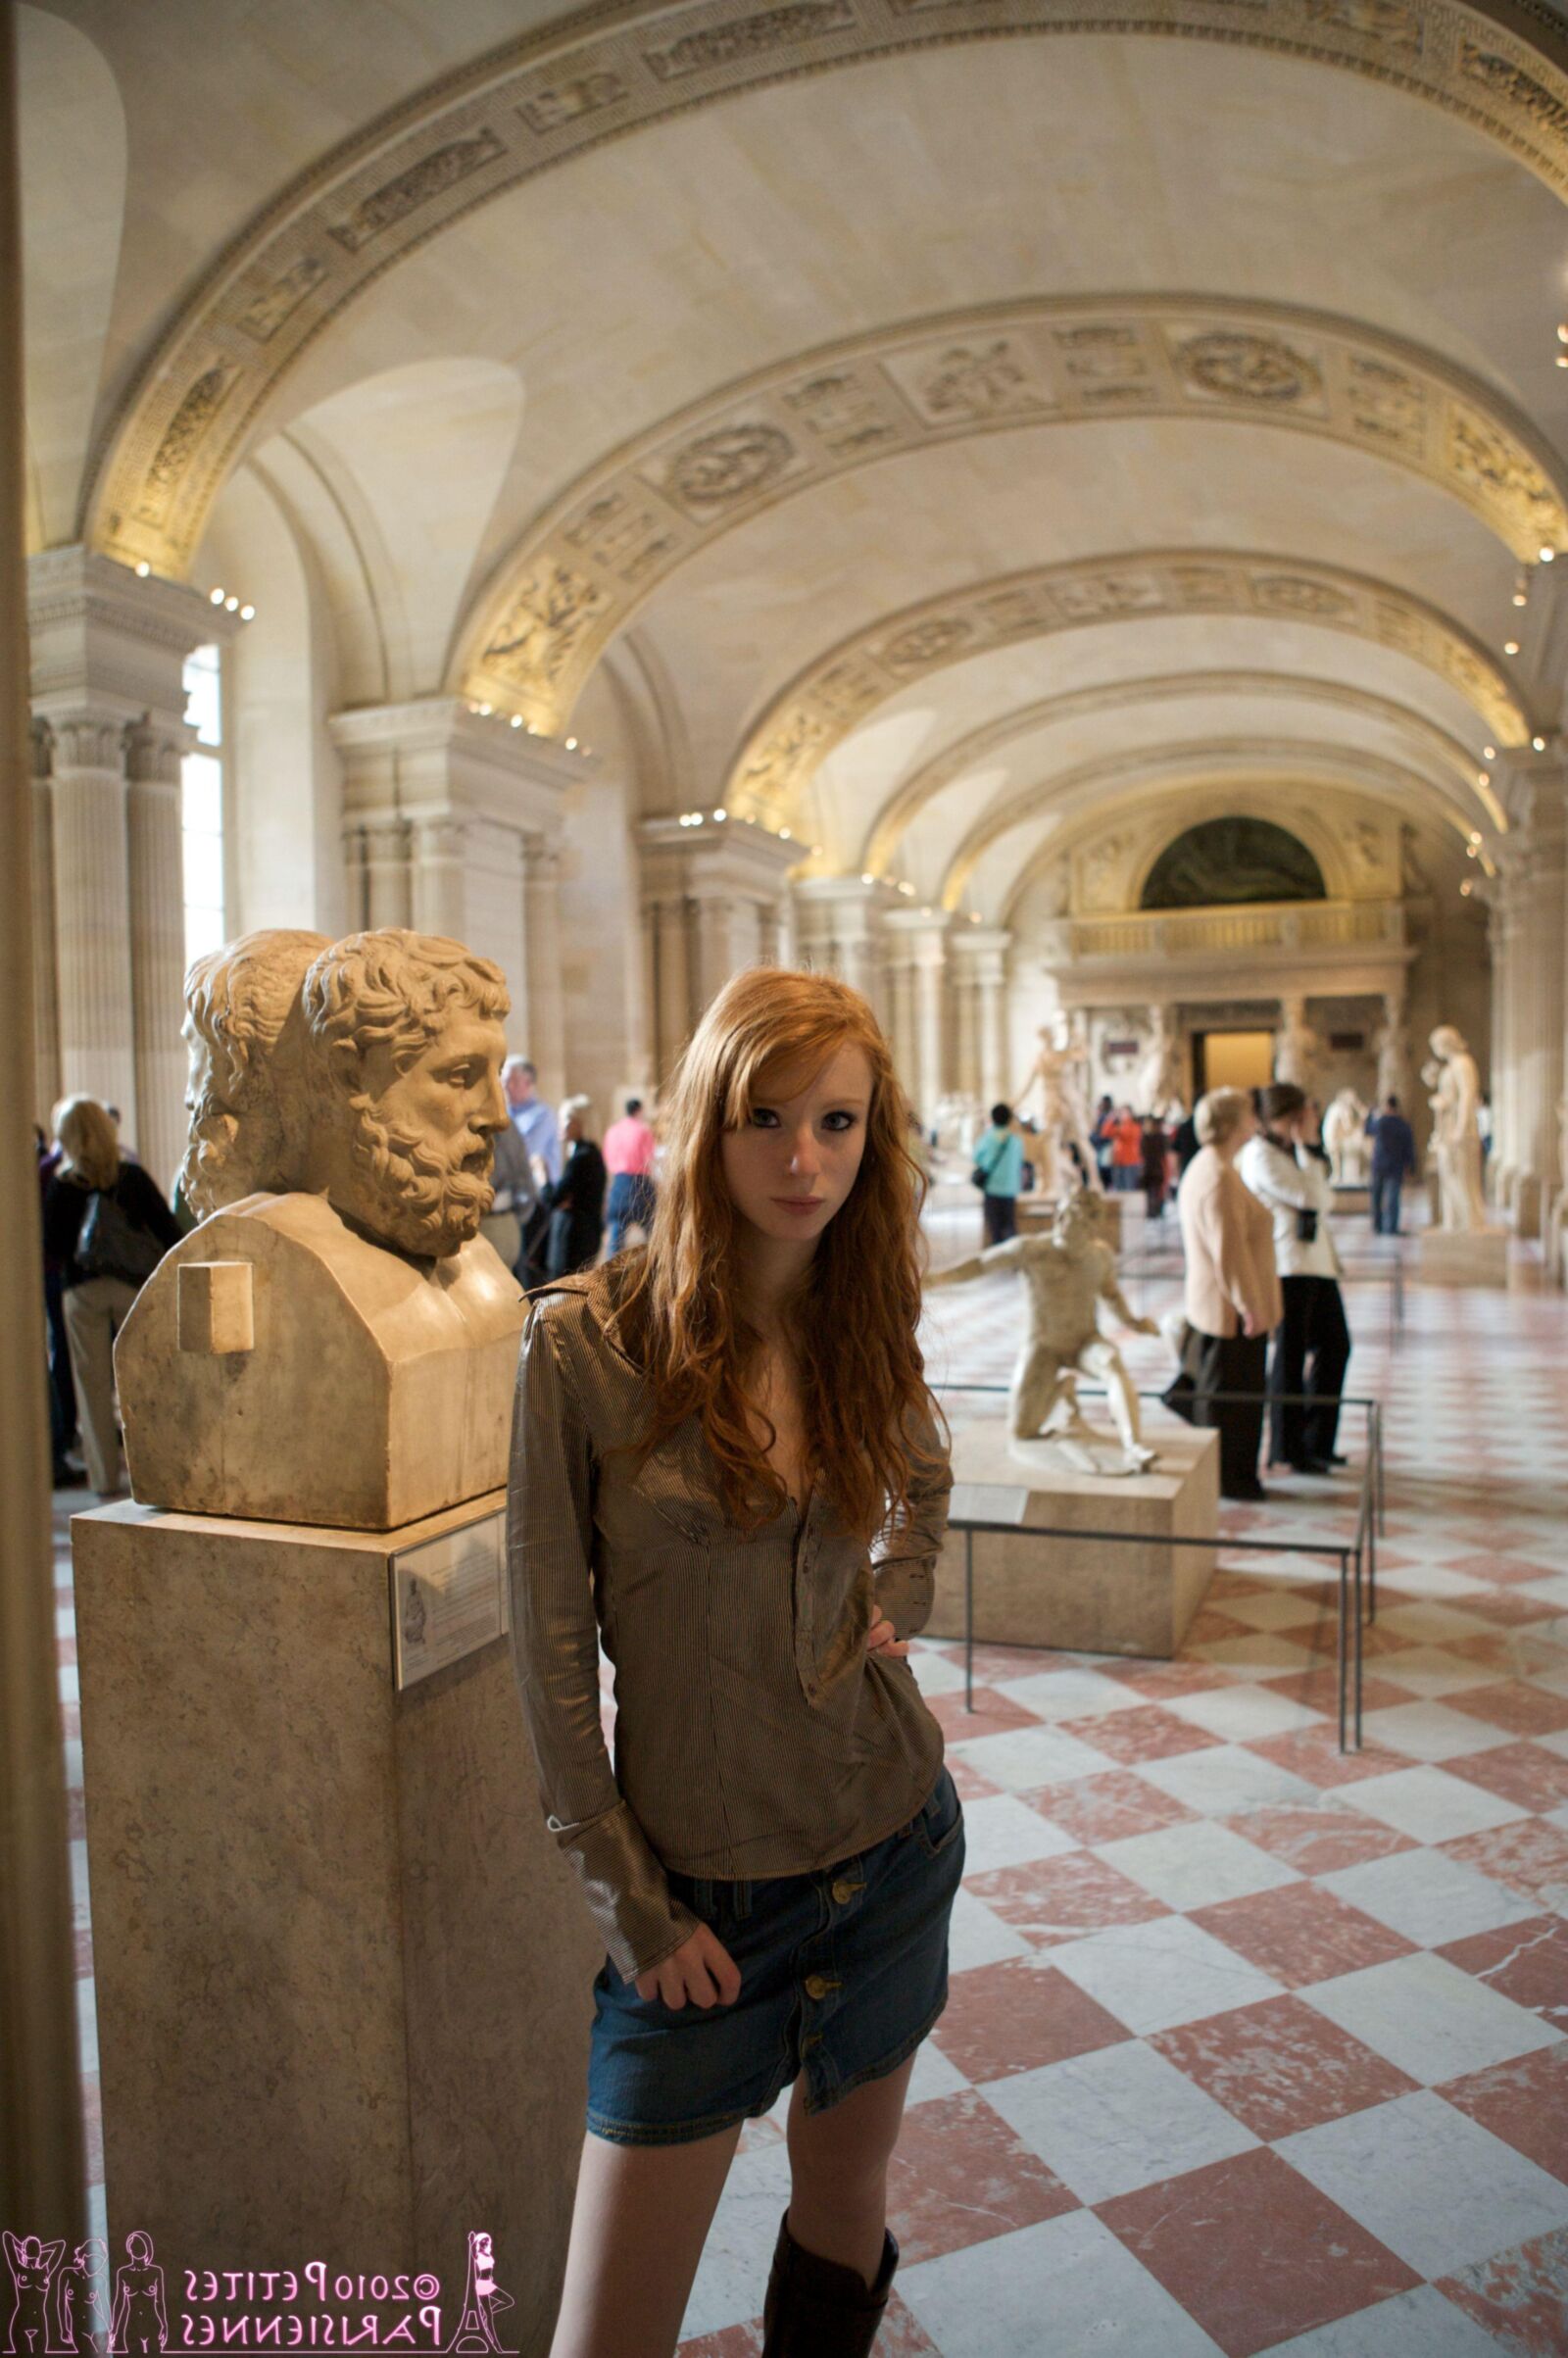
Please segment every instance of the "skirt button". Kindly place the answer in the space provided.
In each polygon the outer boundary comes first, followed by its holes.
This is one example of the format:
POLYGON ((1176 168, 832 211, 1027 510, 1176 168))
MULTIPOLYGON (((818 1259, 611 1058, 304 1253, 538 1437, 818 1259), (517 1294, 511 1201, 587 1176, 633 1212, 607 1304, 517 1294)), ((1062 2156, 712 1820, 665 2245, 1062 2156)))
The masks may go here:
POLYGON ((832 1898, 840 1905, 846 1904, 854 1896, 855 1887, 843 1879, 834 1882, 831 1888, 832 1898))
POLYGON ((827 1994, 828 1985, 823 1977, 813 1974, 806 1979, 804 1986, 807 1994, 813 2000, 819 2000, 827 1994))

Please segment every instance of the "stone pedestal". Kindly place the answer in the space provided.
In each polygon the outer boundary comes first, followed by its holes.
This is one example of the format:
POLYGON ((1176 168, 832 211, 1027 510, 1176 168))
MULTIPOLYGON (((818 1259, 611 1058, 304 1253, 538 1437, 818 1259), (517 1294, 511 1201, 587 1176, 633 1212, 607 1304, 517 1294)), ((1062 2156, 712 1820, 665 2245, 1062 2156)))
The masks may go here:
MULTIPOLYGON (((1054 1467, 1037 1471, 1013 1455, 1001 1419, 975 1424, 954 1436, 953 1462, 956 1485, 981 1485, 981 1497, 967 1501, 990 1519, 1018 1522, 1018 1535, 987 1534, 974 1537, 974 1632, 977 1640, 1104 1653, 1169 1658, 1176 1653, 1215 1571, 1213 1549, 1160 1546, 1174 1536, 1211 1539, 1217 1531, 1219 1441, 1215 1433, 1158 1433, 1159 1462, 1145 1476, 1085 1476, 1054 1467), (1117 1531, 1150 1544, 1117 1546, 1031 1537, 1038 1527, 1117 1531)), ((951 1639, 963 1636, 965 1544, 961 1533, 951 1533, 938 1567, 934 1609, 924 1635, 951 1639)))
POLYGON ((1335 1182, 1332 1193, 1332 1210, 1336 1213, 1365 1217, 1370 1215, 1370 1188, 1362 1183, 1335 1182))
POLYGON ((132 2228, 149 2233, 172 2285, 184 2267, 288 2266, 312 2256, 352 2272, 428 2271, 441 2279, 441 2347, 461 2317, 469 2231, 493 2235, 497 2281, 515 2300, 503 2337, 527 2355, 546 2351, 558 2294, 582 2129, 591 1982, 603 1956, 574 1879, 546 1828, 505 1634, 399 1692, 394 1679, 389 1559, 501 1510, 500 1494, 384 1535, 172 1514, 127 1503, 74 1518, 73 1533, 109 2235, 116 2250, 132 2228))
POLYGON ((1449 1286, 1507 1288, 1508 1233, 1501 1229, 1453 1231, 1433 1227, 1421 1231, 1418 1242, 1418 1274, 1424 1283, 1449 1286))

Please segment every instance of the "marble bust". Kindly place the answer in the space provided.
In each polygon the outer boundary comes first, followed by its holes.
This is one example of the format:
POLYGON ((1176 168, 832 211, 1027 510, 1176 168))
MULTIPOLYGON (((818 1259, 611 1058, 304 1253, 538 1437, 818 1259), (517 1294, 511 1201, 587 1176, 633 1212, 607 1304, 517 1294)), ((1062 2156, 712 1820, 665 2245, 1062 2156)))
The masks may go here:
POLYGON ((1136 1316, 1118 1289, 1113 1251, 1100 1240, 1095 1203, 1087 1191, 1077 1191, 1061 1202, 1050 1235, 1017 1236, 926 1278, 927 1290, 955 1286, 996 1271, 1018 1270, 1028 1292, 1028 1322, 1009 1389, 1010 1453, 1029 1462, 1055 1451, 1074 1471, 1114 1475, 1144 1473, 1156 1462, 1155 1452, 1143 1444, 1138 1398, 1115 1343, 1100 1330, 1102 1304, 1131 1331, 1150 1335, 1159 1331, 1152 1320, 1136 1316), (1118 1444, 1087 1422, 1076 1396, 1079 1372, 1103 1382, 1118 1444))
POLYGON ((1439 1026, 1430 1036, 1429 1045, 1438 1069, 1429 1104, 1433 1114, 1432 1146, 1438 1175, 1440 1226, 1448 1231, 1482 1230, 1488 1225, 1482 1183, 1482 1150, 1479 1124, 1480 1089, 1478 1068, 1462 1034, 1452 1026, 1439 1026))
POLYGON ((386 928, 324 946, 307 960, 299 935, 253 935, 193 971, 190 1013, 193 1118, 190 1201, 208 1216, 162 1263, 127 1318, 116 1353, 133 1496, 177 1510, 372 1530, 391 1529, 503 1485, 521 1305, 518 1285, 477 1230, 491 1201, 491 1140, 509 1119, 499 1081, 509 1002, 501 970, 453 941, 386 928), (243 1059, 231 1048, 234 1007, 247 1009, 243 1059))

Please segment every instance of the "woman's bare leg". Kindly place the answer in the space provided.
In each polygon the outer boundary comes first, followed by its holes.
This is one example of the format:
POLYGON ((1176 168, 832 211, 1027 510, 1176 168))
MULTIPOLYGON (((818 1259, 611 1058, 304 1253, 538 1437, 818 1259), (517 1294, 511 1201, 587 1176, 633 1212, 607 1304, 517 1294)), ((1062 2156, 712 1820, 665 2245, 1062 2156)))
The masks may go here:
POLYGON ((796 2080, 788 2119, 788 2145, 793 2175, 788 2226, 796 2243, 819 2257, 857 2269, 870 2287, 881 2266, 886 2219, 887 2171, 900 2132, 907 2088, 914 2061, 912 2056, 893 2072, 861 2086, 826 2112, 808 2116, 804 2106, 805 2077, 796 2080))
POLYGON ((550 2358, 670 2358, 708 2234, 740 2137, 739 2125, 707 2138, 668 2145, 623 2145, 586 2135, 576 2189, 564 2290, 550 2358))

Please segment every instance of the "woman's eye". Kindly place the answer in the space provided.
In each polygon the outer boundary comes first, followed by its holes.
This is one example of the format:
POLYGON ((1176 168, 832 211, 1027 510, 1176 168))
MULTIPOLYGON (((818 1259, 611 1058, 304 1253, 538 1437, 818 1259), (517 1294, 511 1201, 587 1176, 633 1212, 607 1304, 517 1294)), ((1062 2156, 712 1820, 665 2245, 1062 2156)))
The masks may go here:
POLYGON ((845 1111, 834 1111, 824 1117, 824 1126, 833 1132, 842 1134, 855 1126, 858 1118, 855 1114, 845 1111))
POLYGON ((778 1116, 772 1109, 761 1107, 754 1107, 751 1115, 752 1125, 762 1128, 776 1128, 778 1124, 778 1116))

